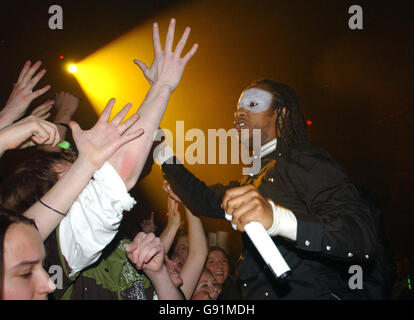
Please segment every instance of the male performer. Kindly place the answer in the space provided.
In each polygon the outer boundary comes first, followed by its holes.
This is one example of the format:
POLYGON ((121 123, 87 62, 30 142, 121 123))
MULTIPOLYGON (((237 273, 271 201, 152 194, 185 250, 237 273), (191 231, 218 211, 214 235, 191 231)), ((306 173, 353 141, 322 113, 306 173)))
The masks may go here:
POLYGON ((309 143, 303 112, 295 91, 287 85, 270 80, 254 81, 242 94, 237 105, 235 128, 239 130, 248 129, 250 141, 253 129, 261 129, 262 146, 260 151, 261 169, 258 174, 242 177, 239 182, 232 182, 227 187, 220 185, 209 187, 196 178, 174 159, 174 165, 168 155, 161 159, 163 173, 175 193, 194 214, 220 218, 224 218, 225 212, 233 216, 232 221, 241 232, 248 222, 259 221, 271 236, 292 271, 291 278, 284 282, 275 278, 246 234, 242 233, 244 248, 237 270, 242 283, 242 297, 246 299, 345 299, 360 296, 361 292, 352 291, 348 286, 349 266, 356 265, 363 267, 373 262, 377 238, 372 215, 345 173, 327 152, 309 143))

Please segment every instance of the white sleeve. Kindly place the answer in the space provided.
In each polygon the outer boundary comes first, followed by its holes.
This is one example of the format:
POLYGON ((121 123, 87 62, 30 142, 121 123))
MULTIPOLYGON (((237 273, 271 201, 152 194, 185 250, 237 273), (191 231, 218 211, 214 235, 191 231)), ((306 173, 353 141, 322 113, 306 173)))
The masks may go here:
POLYGON ((154 150, 154 162, 161 166, 166 162, 171 165, 174 154, 172 150, 168 144, 164 141, 158 145, 154 150))
POLYGON ((61 222, 59 228, 59 242, 61 251, 71 269, 70 277, 98 260, 102 251, 113 239, 117 232, 122 219, 123 210, 128 211, 132 209, 136 202, 129 194, 123 181, 113 167, 107 161, 101 168, 94 173, 94 177, 83 190, 72 206, 65 218, 61 222))
POLYGON ((271 236, 280 236, 296 241, 297 235, 297 220, 293 212, 288 209, 282 207, 278 205, 274 204, 274 201, 268 200, 272 207, 273 213, 273 223, 271 227, 266 232, 271 236))

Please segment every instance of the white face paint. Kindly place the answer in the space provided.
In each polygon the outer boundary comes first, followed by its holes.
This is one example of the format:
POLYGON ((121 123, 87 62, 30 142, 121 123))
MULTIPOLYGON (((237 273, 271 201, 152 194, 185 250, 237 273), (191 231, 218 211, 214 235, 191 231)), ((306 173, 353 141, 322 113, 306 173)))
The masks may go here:
POLYGON ((273 98, 271 94, 265 90, 257 88, 249 88, 243 92, 239 100, 238 105, 238 109, 244 108, 250 112, 255 113, 259 113, 263 112, 267 110, 271 107, 272 102, 272 98, 273 98))

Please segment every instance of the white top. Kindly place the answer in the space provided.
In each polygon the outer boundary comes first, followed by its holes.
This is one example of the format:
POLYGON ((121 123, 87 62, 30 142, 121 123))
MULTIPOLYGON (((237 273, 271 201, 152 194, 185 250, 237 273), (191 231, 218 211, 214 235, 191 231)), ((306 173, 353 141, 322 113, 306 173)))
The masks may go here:
POLYGON ((107 161, 103 166, 95 172, 93 178, 84 189, 78 197, 65 217, 61 222, 59 226, 59 242, 62 253, 71 269, 70 277, 98 260, 104 248, 111 242, 118 231, 123 215, 123 211, 130 211, 137 202, 129 194, 123 181, 115 170, 107 161))

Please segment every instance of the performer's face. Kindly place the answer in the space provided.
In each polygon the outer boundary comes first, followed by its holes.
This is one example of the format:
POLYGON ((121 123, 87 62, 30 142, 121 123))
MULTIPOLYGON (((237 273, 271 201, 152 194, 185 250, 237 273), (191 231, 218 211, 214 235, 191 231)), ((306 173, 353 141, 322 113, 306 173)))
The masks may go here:
POLYGON ((272 102, 273 98, 272 94, 263 88, 257 87, 252 87, 244 91, 240 97, 235 115, 235 120, 234 125, 240 134, 242 129, 248 129, 249 134, 248 137, 250 145, 252 147, 253 129, 261 129, 261 142, 263 144, 275 138, 275 125, 276 113, 272 107, 272 102))

